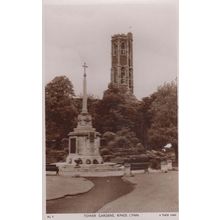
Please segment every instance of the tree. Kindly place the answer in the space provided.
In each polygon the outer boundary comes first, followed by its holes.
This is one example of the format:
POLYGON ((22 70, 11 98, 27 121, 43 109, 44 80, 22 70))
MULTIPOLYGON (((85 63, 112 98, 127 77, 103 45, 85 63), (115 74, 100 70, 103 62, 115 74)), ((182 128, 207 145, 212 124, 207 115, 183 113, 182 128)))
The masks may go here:
POLYGON ((138 122, 140 102, 124 87, 116 87, 110 84, 108 89, 104 92, 103 99, 98 101, 94 103, 93 107, 94 119, 94 125, 99 132, 103 134, 103 139, 105 143, 101 150, 101 154, 103 155, 105 160, 117 157, 126 157, 130 155, 142 153, 145 151, 143 145, 140 145, 140 141, 136 135, 136 133, 140 128, 138 122))
POLYGON ((151 97, 147 97, 143 98, 141 103, 138 109, 138 120, 137 124, 138 126, 136 130, 136 133, 139 138, 145 147, 146 146, 148 145, 148 131, 151 125, 152 121, 152 115, 150 111, 149 111, 151 104, 152 103, 154 99, 152 95, 151 97))
POLYGON ((104 133, 108 131, 115 132, 119 131, 123 129, 128 129, 128 127, 131 131, 135 131, 137 125, 138 109, 137 107, 140 105, 136 99, 123 88, 117 88, 110 85, 108 91, 107 89, 104 93, 103 99, 96 103, 94 119, 94 124, 98 131, 102 133, 104 133))
POLYGON ((72 130, 76 123, 77 110, 74 104, 74 93, 73 86, 70 80, 65 76, 57 76, 50 82, 46 85, 45 90, 46 123, 46 139, 47 143, 56 142, 57 147, 59 147, 63 138, 67 137, 68 133, 72 130))
POLYGON ((108 160, 114 158, 120 158, 123 160, 130 157, 130 155, 134 156, 135 155, 139 155, 145 153, 145 149, 136 136, 134 132, 133 132, 128 129, 122 129, 116 133, 110 132, 105 132, 103 135, 103 139, 105 140, 105 144, 101 149, 101 155, 103 156, 104 160, 108 160))
POLYGON ((151 148, 156 149, 160 149, 167 144, 171 143, 174 148, 176 155, 176 159, 178 162, 178 146, 177 117, 177 85, 175 81, 170 83, 166 83, 162 86, 158 88, 157 92, 153 93, 151 97, 152 101, 149 108, 148 112, 151 116, 151 122, 150 127, 148 130, 148 143, 151 148))

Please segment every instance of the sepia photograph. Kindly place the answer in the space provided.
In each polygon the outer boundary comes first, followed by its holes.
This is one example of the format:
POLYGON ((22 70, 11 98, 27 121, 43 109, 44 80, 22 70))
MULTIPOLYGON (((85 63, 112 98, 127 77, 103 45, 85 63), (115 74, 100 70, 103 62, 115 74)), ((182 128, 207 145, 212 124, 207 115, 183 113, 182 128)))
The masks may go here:
POLYGON ((178 15, 178 0, 126 0, 122 1, 72 0, 43 0, 43 51, 44 135, 43 148, 44 160, 43 169, 44 189, 43 202, 45 219, 79 219, 108 217, 113 219, 125 217, 133 219, 147 219, 151 220, 168 219, 177 220, 179 209, 179 189, 178 179, 179 175, 178 156, 178 15))

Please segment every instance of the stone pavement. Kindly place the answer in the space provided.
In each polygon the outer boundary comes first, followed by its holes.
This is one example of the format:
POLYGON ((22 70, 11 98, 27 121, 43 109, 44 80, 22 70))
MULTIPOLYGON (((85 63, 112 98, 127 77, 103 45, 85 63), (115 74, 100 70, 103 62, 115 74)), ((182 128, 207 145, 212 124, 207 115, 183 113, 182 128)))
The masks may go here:
POLYGON ((66 195, 75 195, 81 193, 87 192, 94 187, 94 184, 90 181, 84 178, 76 178, 60 176, 46 176, 46 199, 48 200, 63 197, 66 195))
POLYGON ((137 174, 133 177, 124 177, 124 180, 136 184, 135 189, 131 192, 109 203, 101 208, 98 212, 108 212, 106 213, 113 212, 178 212, 178 172, 174 171, 171 171, 167 173, 161 173, 137 174))

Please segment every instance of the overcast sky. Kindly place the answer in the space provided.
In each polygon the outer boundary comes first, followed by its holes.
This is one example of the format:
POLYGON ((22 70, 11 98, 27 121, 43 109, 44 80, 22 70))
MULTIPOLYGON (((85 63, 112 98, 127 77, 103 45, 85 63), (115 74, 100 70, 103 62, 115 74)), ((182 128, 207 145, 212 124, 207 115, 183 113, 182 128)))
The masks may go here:
POLYGON ((120 4, 113 3, 109 4, 95 4, 95 0, 90 0, 90 5, 84 0, 79 1, 73 0, 44 0, 44 62, 45 84, 52 80, 56 76, 65 75, 73 82, 75 93, 79 95, 82 91, 83 62, 87 63, 89 67, 87 70, 88 74, 88 93, 96 95, 101 98, 104 90, 106 90, 110 80, 111 58, 111 36, 118 33, 126 33, 130 31, 133 33, 134 84, 134 92, 137 98, 141 98, 149 95, 155 91, 160 84, 176 79, 178 72, 178 0, 157 0, 133 1, 120 4))

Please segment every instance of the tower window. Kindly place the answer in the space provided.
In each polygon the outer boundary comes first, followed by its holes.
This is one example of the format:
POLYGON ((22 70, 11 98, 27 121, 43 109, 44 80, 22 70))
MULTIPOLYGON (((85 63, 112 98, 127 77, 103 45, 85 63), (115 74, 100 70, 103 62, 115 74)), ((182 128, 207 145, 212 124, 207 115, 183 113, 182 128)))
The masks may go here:
POLYGON ((121 84, 125 83, 125 68, 123 66, 121 69, 121 84))
POLYGON ((132 70, 130 68, 129 73, 129 88, 133 87, 132 86, 132 70))
POLYGON ((117 50, 117 44, 115 42, 113 45, 112 51, 113 50, 112 52, 113 56, 116 56, 117 50))
POLYGON ((123 41, 121 44, 121 54, 124 55, 125 53, 125 43, 123 41))
POLYGON ((115 67, 114 70, 114 83, 117 83, 117 72, 115 67))

